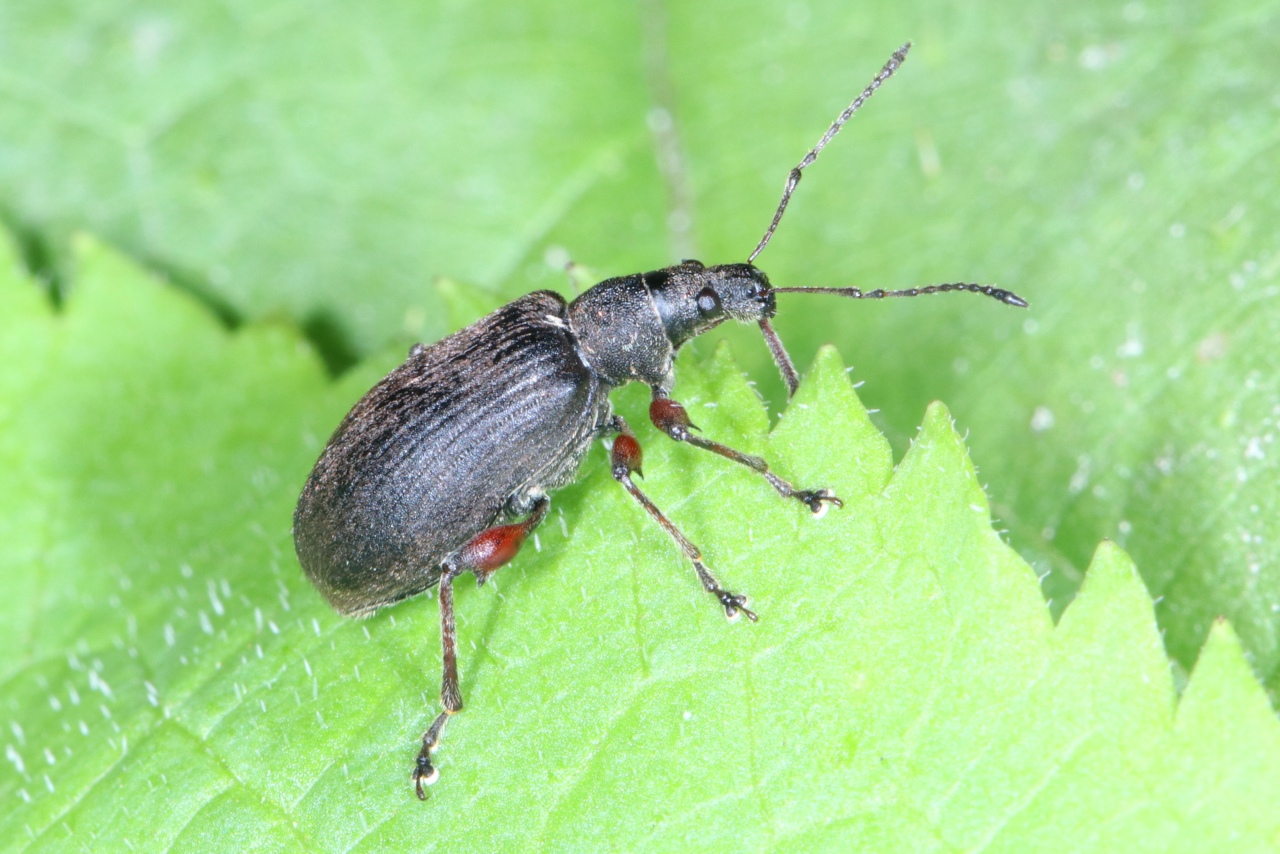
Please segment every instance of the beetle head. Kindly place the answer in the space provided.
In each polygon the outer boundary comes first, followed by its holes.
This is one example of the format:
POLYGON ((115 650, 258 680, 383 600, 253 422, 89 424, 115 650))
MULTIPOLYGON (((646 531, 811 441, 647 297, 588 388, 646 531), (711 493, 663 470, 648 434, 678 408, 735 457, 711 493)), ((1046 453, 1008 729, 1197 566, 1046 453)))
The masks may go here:
POLYGON ((666 333, 674 348, 678 348, 689 340, 714 328, 728 319, 743 322, 757 322, 774 314, 776 307, 772 289, 765 274, 751 264, 734 264, 706 267, 696 261, 686 260, 679 265, 645 274, 644 278, 657 307, 666 333))
POLYGON ((971 283, 951 283, 898 290, 877 289, 864 291, 855 287, 773 287, 763 271, 749 262, 705 267, 697 261, 685 261, 681 265, 644 274, 644 280, 657 306, 664 330, 674 349, 729 319, 758 324, 791 396, 799 387, 799 375, 770 321, 777 312, 776 295, 780 293, 828 294, 857 299, 880 299, 959 291, 977 293, 1017 307, 1027 307, 1026 301, 1012 292, 994 286, 971 283))
POLYGON ((706 267, 697 261, 687 260, 679 265, 645 274, 644 281, 653 297, 665 331, 674 349, 728 320, 758 323, 791 393, 798 387, 798 375, 770 322, 776 311, 775 291, 764 272, 749 262, 706 267))

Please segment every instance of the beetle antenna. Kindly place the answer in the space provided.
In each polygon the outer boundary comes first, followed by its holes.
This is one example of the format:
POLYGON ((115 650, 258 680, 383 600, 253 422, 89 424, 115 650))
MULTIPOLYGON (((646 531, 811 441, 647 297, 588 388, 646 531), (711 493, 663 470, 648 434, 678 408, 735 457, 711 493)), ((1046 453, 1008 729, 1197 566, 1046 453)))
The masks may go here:
POLYGON ((775 293, 806 293, 831 294, 857 299, 881 299, 893 297, 914 297, 927 294, 961 291, 986 295, 1006 304, 1018 307, 1028 307, 1028 303, 1022 298, 1010 291, 990 286, 971 283, 947 283, 938 285, 898 290, 878 289, 867 291, 854 287, 776 287, 770 289, 775 293))
MULTIPOLYGON (((882 299, 892 297, 913 297, 928 294, 958 291, 977 293, 991 297, 1003 303, 1018 307, 1028 307, 1028 303, 1022 298, 1010 291, 990 286, 971 283, 947 283, 938 285, 898 290, 879 289, 866 291, 853 287, 774 287, 770 289, 772 293, 794 293, 829 294, 858 299, 882 299)), ((799 386, 799 376, 779 337, 767 318, 763 318, 758 322, 766 342, 788 388, 788 397, 794 396, 799 386)))
POLYGON ((752 263, 769 242, 780 222, 791 197, 801 179, 803 170, 814 162, 821 151, 842 128, 853 115, 889 77, 893 75, 904 60, 911 46, 909 41, 897 50, 874 79, 850 104, 836 119, 819 141, 789 173, 781 200, 770 224, 754 251, 749 256, 748 263, 752 263))

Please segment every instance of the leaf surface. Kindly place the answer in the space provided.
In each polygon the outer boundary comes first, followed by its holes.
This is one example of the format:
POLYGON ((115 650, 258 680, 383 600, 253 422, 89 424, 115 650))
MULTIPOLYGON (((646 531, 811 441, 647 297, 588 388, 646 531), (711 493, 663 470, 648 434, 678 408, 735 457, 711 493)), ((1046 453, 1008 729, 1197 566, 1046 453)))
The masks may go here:
MULTIPOLYGON (((1068 6, 985 1, 956 3, 710 2, 691 4, 330 2, 151 0, 16 0, 0 9, 0 217, 20 231, 26 261, 61 288, 75 287, 70 234, 92 230, 233 318, 291 317, 338 368, 387 346, 438 338, 449 326, 448 311, 428 283, 440 276, 467 283, 489 304, 562 281, 567 259, 615 276, 690 258, 742 260, 768 221, 786 172, 901 41, 917 43, 907 64, 812 167, 775 241, 759 260, 778 284, 902 287, 965 279, 1013 288, 1033 304, 1029 315, 959 295, 885 306, 788 295, 776 324, 800 365, 833 341, 866 382, 862 395, 901 454, 929 400, 946 400, 973 443, 1010 542, 1032 562, 1057 615, 1075 593, 1098 540, 1112 538, 1138 557, 1172 655, 1189 670, 1217 616, 1228 615, 1273 691, 1280 687, 1280 482, 1277 461, 1280 188, 1274 79, 1280 78, 1280 1, 1224 0, 1210 4, 1076 2, 1068 6)), ((729 332, 737 359, 775 403, 783 393, 757 333, 729 332)))
MULTIPOLYGON (((202 307, 91 240, 79 241, 76 290, 55 313, 10 257, 0 267, 0 462, 13 476, 0 498, 0 569, 8 594, 0 607, 0 697, 7 762, 0 765, 0 837, 13 849, 266 850, 462 850, 987 849, 1266 850, 1279 844, 1280 728, 1228 625, 1215 627, 1179 702, 1147 594, 1129 558, 1113 544, 1099 548, 1079 596, 1055 628, 1030 568, 992 531, 987 500, 945 407, 935 404, 899 466, 858 400, 834 351, 823 350, 773 432, 759 400, 723 348, 703 366, 684 359, 675 392, 707 434, 768 457, 785 477, 835 488, 847 505, 819 520, 779 499, 753 473, 643 430, 648 491, 702 548, 728 587, 749 591, 762 621, 728 625, 671 543, 612 481, 595 450, 578 483, 559 492, 535 543, 482 589, 461 583, 458 598, 465 711, 449 726, 430 802, 413 799, 407 777, 419 735, 437 709, 439 621, 430 596, 408 601, 360 623, 335 616, 305 582, 292 555, 288 521, 297 492, 330 427, 393 359, 368 364, 332 385, 307 345, 285 325, 251 325, 231 335, 202 307)), ((617 396, 633 425, 643 423, 643 388, 617 396)))

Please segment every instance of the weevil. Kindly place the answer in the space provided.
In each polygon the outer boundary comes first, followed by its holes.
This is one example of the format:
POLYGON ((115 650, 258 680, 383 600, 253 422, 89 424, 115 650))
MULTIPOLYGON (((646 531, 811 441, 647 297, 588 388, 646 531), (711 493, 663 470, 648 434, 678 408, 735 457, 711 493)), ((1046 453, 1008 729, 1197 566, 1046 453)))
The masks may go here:
POLYGON ((611 475, 680 547, 702 586, 731 618, 757 619, 745 596, 722 587, 697 548, 633 481, 642 464, 642 450, 627 422, 611 411, 609 392, 629 382, 643 382, 653 392, 648 417, 668 437, 709 451, 760 474, 782 498, 797 500, 816 516, 843 502, 829 489, 800 489, 773 472, 766 461, 698 435, 684 407, 672 398, 674 357, 683 344, 728 320, 758 324, 791 395, 800 379, 772 324, 778 293, 834 294, 860 300, 956 291, 979 293, 1020 308, 1028 304, 1008 290, 971 283, 944 284, 901 290, 862 290, 852 287, 775 288, 754 262, 774 234, 804 171, 870 96, 900 67, 910 46, 902 46, 790 172, 773 218, 747 261, 708 267, 690 259, 668 268, 603 280, 570 302, 550 290, 525 295, 433 345, 414 345, 406 360, 364 396, 336 429, 307 480, 295 511, 293 532, 299 561, 307 576, 339 613, 359 618, 438 585, 443 655, 442 710, 424 733, 411 778, 419 799, 439 774, 432 760, 448 720, 463 707, 458 671, 453 581, 469 571, 480 585, 512 558, 548 513, 550 492, 572 480, 594 439, 611 439, 611 475))

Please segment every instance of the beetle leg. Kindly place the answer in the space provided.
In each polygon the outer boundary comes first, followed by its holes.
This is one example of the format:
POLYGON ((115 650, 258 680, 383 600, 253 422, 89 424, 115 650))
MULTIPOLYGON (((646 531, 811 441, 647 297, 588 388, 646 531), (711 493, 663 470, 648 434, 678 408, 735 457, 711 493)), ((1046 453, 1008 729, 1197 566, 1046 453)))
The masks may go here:
POLYGON ((622 417, 618 416, 613 420, 613 427, 620 434, 614 439, 612 451, 612 475, 677 543, 693 565, 698 578, 705 590, 717 598, 730 619, 736 618, 739 612, 755 623, 757 615, 747 608, 747 597, 724 590, 703 562, 701 552, 634 483, 631 477, 631 473, 641 473, 642 451, 634 435, 622 417))
POLYGON ((549 499, 544 494, 536 499, 529 518, 519 523, 492 527, 476 535, 455 554, 459 572, 470 571, 476 576, 478 584, 483 585, 496 570, 514 558, 528 536, 545 518, 549 509, 549 499))
POLYGON ((767 463, 763 458, 742 453, 717 442, 695 435, 692 431, 698 429, 691 421, 685 408, 679 403, 667 397, 665 393, 655 387, 649 412, 652 423, 671 438, 707 450, 743 465, 762 475, 783 498, 796 498, 806 505, 815 516, 824 516, 829 504, 843 508, 843 502, 830 489, 806 490, 799 489, 771 472, 767 463))
POLYGON ((483 584, 492 573, 515 557, 528 535, 546 517, 550 501, 545 495, 538 498, 529 519, 519 523, 492 527, 481 532, 444 560, 439 586, 439 600, 443 654, 443 670, 441 700, 444 709, 423 735, 421 750, 416 760, 412 776, 417 796, 423 800, 427 798, 423 787, 436 782, 438 772, 431 760, 431 755, 438 748, 443 731, 450 717, 463 708, 457 665, 457 644, 452 583, 457 576, 468 571, 476 575, 478 584, 483 584))

